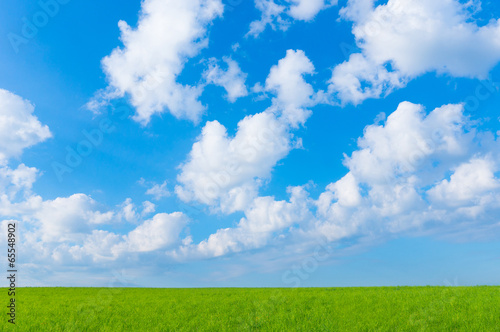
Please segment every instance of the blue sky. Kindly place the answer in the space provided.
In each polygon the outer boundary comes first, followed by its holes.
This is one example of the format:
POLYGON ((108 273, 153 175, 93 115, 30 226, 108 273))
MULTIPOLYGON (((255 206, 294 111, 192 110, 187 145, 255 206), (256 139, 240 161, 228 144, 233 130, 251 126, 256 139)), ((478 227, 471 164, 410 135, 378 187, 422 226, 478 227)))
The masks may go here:
POLYGON ((123 286, 161 287, 260 286, 286 287, 307 286, 452 285, 498 284, 500 193, 500 116, 498 112, 500 79, 500 7, 492 1, 423 0, 417 3, 409 0, 372 1, 282 0, 155 0, 120 2, 110 0, 95 2, 51 0, 0 4, 0 176, 1 244, 5 244, 7 222, 19 222, 21 283, 25 286, 123 286))

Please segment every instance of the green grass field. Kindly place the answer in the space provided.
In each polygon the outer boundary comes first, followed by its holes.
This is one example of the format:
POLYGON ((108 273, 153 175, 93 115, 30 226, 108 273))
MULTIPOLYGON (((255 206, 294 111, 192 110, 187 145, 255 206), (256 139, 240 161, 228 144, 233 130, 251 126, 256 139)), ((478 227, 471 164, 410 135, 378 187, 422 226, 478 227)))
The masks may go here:
MULTIPOLYGON (((1 330, 38 331, 244 331, 251 330, 274 331, 500 331, 500 287, 386 287, 380 288, 309 288, 287 289, 160 289, 94 288, 21 288, 16 291, 16 328, 7 323, 7 309, 5 305, 1 330)), ((5 288, 5 301, 8 305, 7 292, 5 288)))

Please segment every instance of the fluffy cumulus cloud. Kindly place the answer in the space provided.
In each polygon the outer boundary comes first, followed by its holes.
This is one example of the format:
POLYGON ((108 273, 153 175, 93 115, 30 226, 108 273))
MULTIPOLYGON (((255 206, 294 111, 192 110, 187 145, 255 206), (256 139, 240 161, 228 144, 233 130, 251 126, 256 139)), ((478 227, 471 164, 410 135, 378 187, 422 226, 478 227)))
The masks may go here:
POLYGON ((119 211, 117 212, 116 217, 120 220, 124 220, 130 223, 137 223, 143 219, 144 217, 156 211, 156 205, 148 201, 144 201, 142 205, 142 210, 139 214, 137 206, 133 202, 131 198, 127 198, 119 207, 119 211))
POLYGON ((500 60, 500 21, 496 19, 490 21, 487 25, 479 26, 471 17, 478 8, 476 2, 468 2, 453 0, 425 0, 421 1, 401 0, 391 0, 376 7, 373 0, 350 0, 341 12, 344 18, 353 21, 353 33, 361 53, 352 54, 348 60, 334 68, 329 90, 343 103, 357 104, 368 98, 376 98, 404 85, 408 80, 428 72, 435 72, 439 74, 446 74, 457 77, 486 78, 489 72, 500 60))
POLYGON ((197 201, 211 205, 221 205, 222 210, 229 212, 243 209, 256 194, 261 181, 269 177, 274 166, 279 160, 286 156, 292 147, 291 136, 286 129, 272 114, 265 112, 253 116, 249 116, 239 122, 238 131, 234 137, 229 137, 225 127, 215 120, 206 124, 198 141, 193 146, 186 163, 181 166, 182 171, 178 178, 180 184, 176 188, 177 195, 184 201, 197 201))
POLYGON ((31 246, 43 248, 40 252, 35 254, 36 258, 42 261, 50 260, 64 265, 77 265, 94 263, 106 263, 112 261, 126 260, 132 254, 144 254, 170 248, 181 243, 179 235, 190 219, 179 211, 171 214, 160 213, 145 221, 124 235, 100 229, 94 229, 89 232, 79 233, 80 238, 70 241, 46 242, 37 238, 35 233, 28 233, 28 242, 31 246))
POLYGON ((285 201, 277 201, 272 197, 259 197, 254 199, 246 209, 244 219, 243 217, 235 228, 220 229, 215 233, 210 235, 208 239, 196 244, 187 243, 169 253, 173 257, 177 259, 215 257, 229 253, 258 248, 263 247, 282 232, 295 225, 297 225, 306 220, 310 217, 310 212, 308 206, 308 196, 306 191, 301 187, 290 187, 289 192, 291 197, 289 202, 285 201))
POLYGON ((473 135, 464 133, 465 119, 462 105, 447 105, 436 109, 426 116, 422 106, 403 101, 399 106, 397 110, 389 116, 384 126, 378 125, 369 126, 365 129, 364 136, 357 142, 361 149, 354 152, 351 157, 346 160, 346 165, 359 178, 370 183, 383 182, 389 177, 395 177, 413 172, 418 168, 429 165, 423 163, 431 156, 435 154, 441 154, 442 162, 446 161, 443 156, 456 157, 466 154, 473 135))
POLYGON ((230 102, 234 102, 239 98, 248 95, 248 92, 245 83, 247 74, 243 73, 237 62, 230 58, 224 56, 223 60, 227 68, 225 70, 219 65, 217 60, 214 58, 209 59, 209 65, 207 69, 204 73, 204 77, 207 83, 217 85, 223 87, 227 93, 227 98, 230 102))
MULTIPOLYGON (((427 112, 423 106, 404 102, 382 122, 367 126, 358 141, 358 149, 343 161, 348 170, 342 178, 329 184, 317 198, 310 197, 307 186, 288 188, 289 200, 277 200, 272 196, 258 197, 260 183, 268 179, 275 164, 294 147, 292 129, 304 123, 310 113, 306 107, 315 103, 314 90, 302 77, 315 69, 302 51, 288 51, 287 56, 272 68, 262 89, 274 95, 271 106, 266 110, 242 120, 234 137, 229 137, 224 127, 216 122, 208 122, 198 142, 194 144, 187 162, 183 164, 176 193, 185 201, 195 200, 225 212, 242 211, 244 216, 234 227, 220 229, 196 244, 185 229, 191 220, 181 212, 155 214, 155 205, 147 200, 138 208, 130 198, 111 210, 83 193, 47 200, 31 192, 39 171, 22 164, 13 169, 6 166, 0 167, 0 213, 4 224, 10 219, 23 224, 24 245, 34 253, 28 260, 30 264, 51 262, 68 266, 81 264, 119 262, 135 256, 160 254, 165 259, 185 260, 215 257, 269 246, 312 243, 319 238, 333 242, 356 237, 374 238, 407 232, 432 232, 443 225, 452 230, 473 228, 479 230, 497 225, 500 211, 500 143, 497 133, 481 132, 465 114, 463 105, 446 105, 427 112)), ((150 192, 153 196, 162 191, 162 185, 157 185, 158 192, 150 192)))
POLYGON ((447 105, 436 109, 426 115, 422 106, 405 102, 401 104, 395 112, 389 116, 385 124, 368 126, 358 144, 360 148, 344 161, 350 172, 343 178, 329 185, 316 203, 318 213, 315 231, 322 233, 332 240, 354 235, 405 231, 411 229, 421 229, 437 223, 449 224, 474 223, 479 227, 494 222, 500 208, 500 196, 498 170, 500 164, 499 143, 493 134, 481 134, 468 128, 473 124, 463 115, 463 105, 447 105))
MULTIPOLYGON (((113 212, 101 212, 98 207, 98 204, 89 196, 82 194, 76 194, 69 197, 62 197, 51 200, 40 202, 42 204, 32 206, 33 210, 33 223, 38 226, 42 241, 47 242, 55 242, 73 241, 83 234, 91 232, 93 226, 108 223, 113 219, 113 212)), ((29 214, 24 214, 21 218, 27 218, 29 214)))
MULTIPOLYGON (((119 257, 119 254, 113 250, 124 241, 120 235, 108 231, 100 230, 93 230, 91 234, 87 234, 81 242, 83 244, 68 244, 64 243, 56 246, 50 251, 50 258, 57 263, 70 265, 80 262, 104 262, 104 263, 115 260, 119 257)), ((43 245, 47 247, 47 243, 43 245)))
MULTIPOLYGON (((128 253, 145 253, 180 244, 179 235, 189 221, 183 213, 177 212, 169 214, 159 213, 146 220, 148 216, 155 212, 155 205, 148 201, 143 201, 141 210, 128 198, 114 209, 107 208, 86 194, 78 194, 46 200, 31 190, 40 173, 38 169, 21 164, 14 168, 8 166, 9 159, 19 156, 24 149, 48 138, 51 134, 47 126, 42 125, 33 114, 34 108, 31 103, 5 90, 0 90, 0 121, 1 135, 5 135, 0 144, 0 220, 3 227, 8 222, 17 222, 22 231, 21 245, 29 251, 24 261, 31 265, 59 263, 64 264, 100 262, 118 259, 128 253), (107 230, 103 228, 123 227, 124 223, 135 227, 124 235, 107 230)), ((165 183, 150 189, 152 195, 161 198, 167 193, 165 183)))
POLYGON ((327 186, 317 199, 310 198, 305 187, 290 188, 290 201, 276 201, 271 197, 255 197, 244 211, 245 215, 236 227, 221 229, 197 244, 187 243, 169 254, 177 258, 196 257, 215 257, 234 252, 264 247, 274 240, 290 241, 294 239, 304 243, 318 238, 336 241, 357 237, 365 237, 369 239, 407 232, 432 232, 444 225, 456 230, 462 227, 480 229, 498 225, 496 217, 500 212, 500 142, 495 134, 476 130, 473 122, 464 115, 463 105, 446 105, 427 113, 421 105, 404 102, 381 124, 374 124, 366 127, 363 135, 358 141, 359 148, 345 159, 346 175, 327 186))
POLYGON ((475 206, 480 207, 486 204, 490 204, 499 199, 498 190, 500 186, 500 181, 495 175, 499 170, 500 165, 487 156, 484 157, 474 158, 467 162, 461 164, 453 170, 453 174, 451 175, 449 180, 445 179, 428 191, 428 195, 433 203, 437 204, 441 203, 449 207, 464 207, 475 206))
POLYGON ((59 197, 52 200, 43 200, 43 198, 34 194, 30 194, 20 199, 15 199, 11 200, 4 195, 0 199, 0 218, 11 218, 20 221, 32 233, 31 237, 40 243, 68 243, 81 241, 97 227, 104 225, 111 224, 117 221, 117 213, 114 211, 108 211, 89 196, 84 194, 75 194, 68 197, 59 197))
POLYGON ((317 99, 312 86, 304 80, 303 76, 307 74, 314 74, 314 66, 311 61, 307 58, 304 52, 300 50, 294 51, 289 49, 285 58, 280 60, 277 66, 272 67, 265 83, 265 90, 276 95, 272 100, 273 104, 269 110, 281 114, 281 118, 283 122, 295 128, 304 124, 311 113, 306 107, 315 105, 317 99))
POLYGON ((12 200, 19 193, 23 193, 25 196, 31 193, 31 189, 33 185, 37 178, 39 172, 36 168, 28 167, 24 164, 20 164, 16 169, 12 169, 8 167, 0 167, 0 195, 12 200))
POLYGON ((124 235, 107 231, 95 229, 89 234, 87 234, 80 240, 71 244, 62 243, 56 246, 52 249, 51 254, 52 258, 60 261, 64 261, 68 264, 74 264, 83 263, 91 261, 98 262, 114 261, 125 258, 131 254, 135 253, 144 254, 156 251, 170 249, 181 244, 180 234, 189 221, 189 217, 179 212, 175 212, 170 214, 164 213, 157 214, 150 219, 144 221, 131 231, 124 235))
POLYGON ((7 160, 14 157, 18 157, 22 154, 23 150, 36 144, 44 141, 52 136, 51 132, 47 126, 40 123, 37 117, 33 115, 34 107, 30 102, 6 90, 0 89, 0 165, 5 164, 7 160))
POLYGON ((146 221, 122 238, 125 240, 121 243, 116 245, 112 250, 116 252, 126 251, 129 252, 149 252, 165 248, 180 243, 179 236, 181 232, 188 222, 188 218, 182 213, 176 212, 169 214, 163 213, 157 214, 151 219, 146 221))
POLYGON ((292 148, 300 145, 300 140, 294 139, 291 129, 303 124, 311 113, 303 107, 312 105, 314 92, 312 87, 304 80, 303 75, 313 73, 314 67, 302 51, 289 50, 285 58, 272 68, 266 82, 265 90, 276 95, 270 108, 261 113, 245 117, 238 125, 238 129, 233 138, 229 136, 225 127, 217 121, 208 122, 203 129, 198 141, 194 144, 186 162, 181 167, 181 173, 178 177, 179 185, 175 187, 177 195, 184 201, 197 201, 220 209, 228 213, 244 209, 256 195, 262 182, 269 178, 276 163, 287 155, 292 148))
MULTIPOLYGON (((93 261, 99 262, 122 259, 130 253, 145 253, 170 248, 181 243, 180 234, 189 221, 188 217, 179 211, 170 214, 159 213, 148 219, 144 218, 154 212, 154 205, 146 201, 143 205, 142 214, 137 213, 134 203, 129 199, 115 209, 107 209, 87 195, 81 194, 75 194, 68 197, 60 197, 53 200, 44 200, 39 196, 33 196, 21 202, 11 204, 8 210, 13 219, 22 223, 23 233, 23 245, 32 251, 32 256, 25 261, 37 265, 41 262, 55 262, 72 265, 77 264, 85 264, 93 261), (126 233, 109 231, 104 229, 124 228, 123 222, 134 224, 134 228, 126 233)), ((4 211, 0 208, 0 213, 4 216, 4 211)), ((6 201, 0 201, 1 206, 6 201)))
POLYGON ((154 197, 155 200, 159 200, 165 197, 171 196, 170 195, 170 193, 167 188, 167 183, 165 180, 161 185, 159 184, 155 184, 150 188, 146 191, 146 195, 150 195, 154 197))
POLYGON ((87 106, 92 110, 96 110, 109 99, 128 96, 132 105, 136 108, 135 120, 146 125, 153 115, 168 111, 177 118, 183 118, 198 122, 205 108, 198 99, 202 92, 202 87, 181 84, 176 81, 188 59, 192 58, 208 45, 207 28, 213 20, 222 15, 223 7, 221 0, 188 0, 184 1, 166 0, 143 0, 137 28, 133 28, 123 21, 119 22, 123 46, 116 49, 101 61, 109 82, 109 87, 104 91, 99 92, 87 106))
POLYGON ((337 0, 261 0, 255 0, 255 7, 261 12, 261 16, 259 20, 253 21, 250 25, 250 29, 247 35, 256 37, 265 30, 268 25, 274 30, 286 30, 289 26, 291 24, 290 19, 303 21, 311 21, 322 10, 337 4, 337 0))
POLYGON ((13 168, 8 164, 12 159, 20 157, 24 149, 41 142, 52 136, 51 132, 47 126, 40 123, 38 119, 34 114, 34 106, 28 101, 8 91, 0 89, 0 218, 12 218, 19 215, 19 212, 25 207, 39 201, 38 197, 34 196, 32 192, 32 187, 39 174, 39 170, 33 167, 29 167, 22 163, 13 168))
POLYGON ((358 104, 368 98, 376 98, 382 95, 387 94, 397 88, 403 87, 406 82, 406 78, 402 77, 399 72, 391 72, 383 65, 371 61, 361 54, 356 53, 350 55, 349 60, 335 67, 333 71, 332 77, 329 82, 329 91, 339 99, 342 104, 351 103, 358 104))

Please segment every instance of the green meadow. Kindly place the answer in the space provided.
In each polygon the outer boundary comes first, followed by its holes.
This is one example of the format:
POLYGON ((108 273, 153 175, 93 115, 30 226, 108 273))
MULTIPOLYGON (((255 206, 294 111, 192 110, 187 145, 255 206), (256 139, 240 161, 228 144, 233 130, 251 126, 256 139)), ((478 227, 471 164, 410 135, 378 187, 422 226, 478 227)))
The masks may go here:
POLYGON ((2 331, 16 330, 21 331, 500 331, 500 287, 391 287, 357 288, 266 288, 156 289, 121 288, 21 288, 16 290, 16 326, 7 323, 8 297, 5 289, 3 322, 0 326, 2 331))

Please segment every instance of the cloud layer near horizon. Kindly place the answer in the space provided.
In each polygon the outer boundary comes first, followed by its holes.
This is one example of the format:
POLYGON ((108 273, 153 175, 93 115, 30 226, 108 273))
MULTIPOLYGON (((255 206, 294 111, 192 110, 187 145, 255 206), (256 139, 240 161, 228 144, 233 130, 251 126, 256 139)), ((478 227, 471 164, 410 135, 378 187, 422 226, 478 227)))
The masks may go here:
MULTIPOLYGON (((83 193, 47 200, 30 191, 39 171, 21 164, 14 170, 5 165, 0 171, 2 190, 0 209, 2 216, 24 222, 26 245, 34 249, 33 262, 51 260, 67 264, 84 264, 91 261, 100 262, 123 259, 131 253, 163 252, 164 257, 180 261, 212 257, 264 247, 275 241, 307 243, 319 237, 334 241, 360 236, 381 237, 390 234, 441 230, 444 224, 452 231, 464 227, 477 229, 499 226, 496 217, 500 211, 500 144, 496 133, 478 131, 464 113, 463 105, 446 105, 426 113, 422 106, 403 101, 384 123, 368 125, 358 141, 358 149, 343 161, 349 171, 340 179, 331 183, 318 198, 311 198, 306 186, 288 188, 289 201, 277 201, 271 196, 259 197, 258 178, 266 179, 276 160, 264 154, 271 163, 251 163, 243 167, 252 171, 237 174, 241 181, 215 183, 225 188, 209 200, 194 196, 200 203, 213 204, 224 213, 243 212, 244 216, 235 227, 221 229, 199 243, 194 243, 190 236, 182 237, 190 218, 179 212, 153 214, 156 208, 153 203, 143 202, 141 212, 129 198, 121 205, 110 210, 83 193), (104 230, 125 223, 133 225, 132 230, 125 234, 104 230), (230 186, 237 189, 235 197, 221 195, 231 191, 230 186), (246 186, 252 187, 245 193, 246 186)), ((281 131, 272 130, 276 135, 267 137, 266 146, 283 146, 280 158, 289 151, 289 129, 306 120, 308 111, 299 108, 312 100, 309 93, 291 98, 279 93, 283 83, 295 82, 290 86, 308 90, 309 86, 301 75, 313 72, 313 66, 302 51, 289 51, 286 57, 273 67, 266 82, 267 89, 276 91, 276 96, 270 109, 244 120, 259 119, 280 122, 281 131), (291 63, 303 63, 289 78, 283 71, 291 63), (296 114, 303 112, 301 120, 287 116, 287 111, 296 114)), ((220 125, 207 130, 221 130, 211 144, 217 144, 213 151, 228 151, 229 141, 220 125)), ((24 142, 24 135, 14 134, 11 139, 24 142)), ((247 130, 243 121, 236 137, 247 130)), ((191 170, 192 174, 203 173, 203 169, 191 170)), ((258 159, 260 150, 251 155, 258 159)), ((184 193, 178 188, 177 193, 182 198, 184 193)), ((208 152, 199 155, 215 155, 208 152)), ((198 164, 210 166, 208 162, 198 164)))

